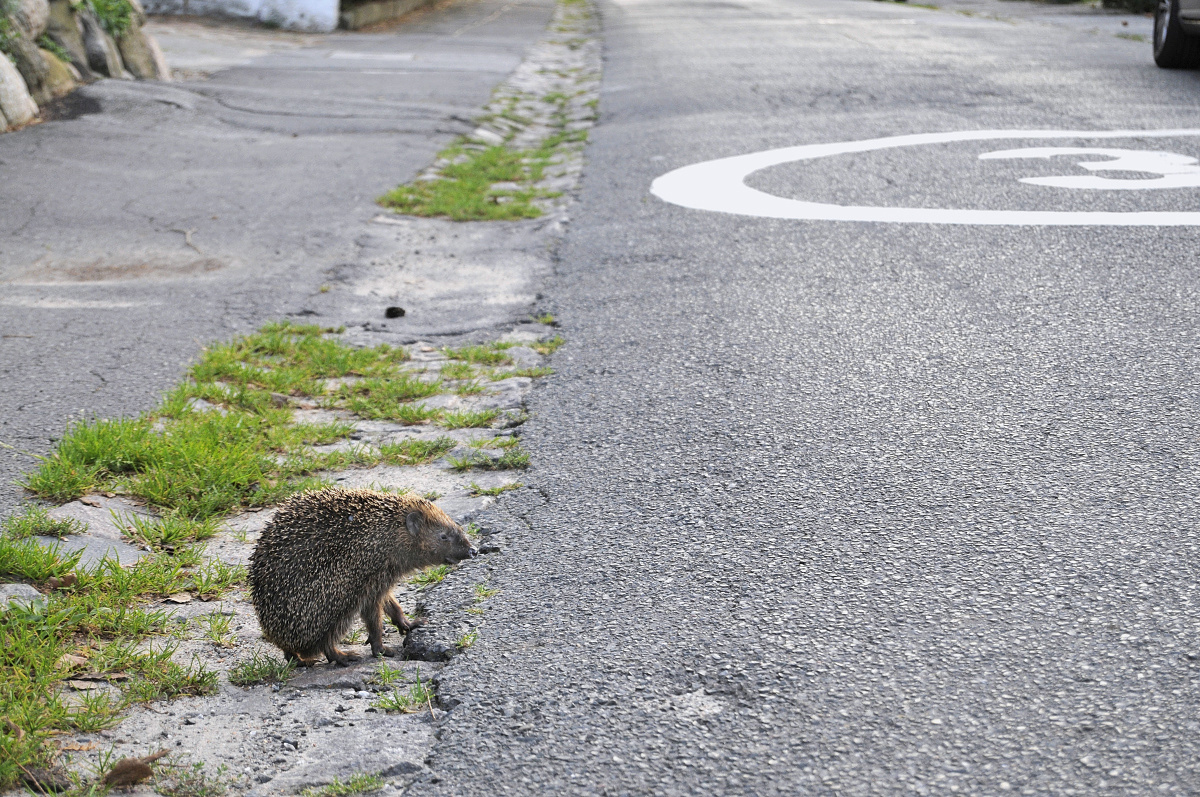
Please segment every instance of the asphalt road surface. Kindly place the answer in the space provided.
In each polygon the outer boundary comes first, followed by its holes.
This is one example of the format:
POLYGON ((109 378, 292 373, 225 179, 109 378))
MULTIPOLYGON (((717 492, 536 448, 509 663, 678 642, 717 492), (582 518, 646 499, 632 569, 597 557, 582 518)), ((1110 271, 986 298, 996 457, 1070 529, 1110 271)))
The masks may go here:
MULTIPOLYGON (((1200 606, 1197 602, 1197 340, 1200 330, 1196 226, 955 225, 773 219, 681 207, 650 195, 655 178, 690 164, 784 147, 952 131, 1200 128, 1200 74, 1156 70, 1147 43, 1065 28, 859 0, 607 0, 601 4, 607 48, 601 119, 551 297, 570 340, 535 396, 528 436, 536 467, 509 505, 528 525, 500 555, 480 641, 442 677, 440 696, 454 706, 433 758, 434 792, 444 794, 1200 794, 1200 606)), ((748 184, 773 196, 826 205, 1106 213, 1197 211, 1200 188, 1068 188, 1019 182, 1023 178, 1159 179, 1159 173, 1086 170, 1079 162, 1111 162, 1113 155, 1062 154, 1042 159, 980 159, 989 152, 1038 147, 1151 150, 1196 157, 1200 136, 1158 138, 958 141, 865 151, 776 166, 749 176, 748 184)))
MULTIPOLYGON (((324 323, 383 322, 384 299, 356 298, 340 288, 373 261, 403 260, 404 249, 371 219, 381 212, 374 198, 416 175, 457 135, 469 131, 491 92, 520 62, 527 48, 541 37, 554 8, 551 0, 464 0, 392 31, 302 37, 280 34, 290 48, 257 57, 205 79, 174 83, 103 81, 77 91, 59 118, 0 139, 0 514, 19 506, 23 492, 14 484, 76 419, 133 415, 153 407, 162 393, 176 384, 203 345, 293 314, 324 323)), ((447 321, 410 313, 407 330, 447 325, 469 330, 475 321, 458 312, 447 321)))

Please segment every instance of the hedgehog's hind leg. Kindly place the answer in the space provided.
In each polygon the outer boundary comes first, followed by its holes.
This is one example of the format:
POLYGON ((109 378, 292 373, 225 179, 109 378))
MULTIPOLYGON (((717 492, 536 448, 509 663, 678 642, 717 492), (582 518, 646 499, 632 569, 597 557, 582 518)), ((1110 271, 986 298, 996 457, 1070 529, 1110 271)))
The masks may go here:
POLYGON ((284 653, 288 662, 298 667, 311 667, 315 662, 315 657, 309 657, 307 658, 295 652, 285 650, 284 653))
POLYGON ((363 606, 360 615, 368 632, 368 637, 373 656, 395 657, 400 652, 395 649, 383 645, 383 630, 382 621, 383 605, 388 596, 363 606))
POLYGON ((424 625, 424 620, 411 619, 407 618, 401 606, 390 593, 385 596, 383 601, 382 608, 388 615, 390 620, 403 632, 407 633, 416 627, 424 625))

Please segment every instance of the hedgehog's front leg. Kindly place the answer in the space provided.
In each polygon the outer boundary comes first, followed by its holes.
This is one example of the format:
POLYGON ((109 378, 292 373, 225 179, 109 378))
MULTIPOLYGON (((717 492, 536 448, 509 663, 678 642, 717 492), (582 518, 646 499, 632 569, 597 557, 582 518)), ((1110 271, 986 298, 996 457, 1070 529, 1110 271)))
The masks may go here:
POLYGON ((362 608, 360 614, 368 633, 368 638, 372 651, 372 655, 376 657, 380 656, 391 657, 398 655, 399 651, 383 645, 383 631, 382 618, 383 608, 382 603, 384 599, 382 598, 378 601, 373 602, 362 608))
POLYGON ((423 625, 425 621, 407 618, 401 606, 391 594, 387 594, 384 599, 382 609, 387 613, 389 618, 401 632, 407 633, 416 627, 423 625))
POLYGON ((347 667, 352 663, 360 660, 359 656, 348 654, 329 643, 323 650, 324 654, 330 662, 338 666, 347 667))

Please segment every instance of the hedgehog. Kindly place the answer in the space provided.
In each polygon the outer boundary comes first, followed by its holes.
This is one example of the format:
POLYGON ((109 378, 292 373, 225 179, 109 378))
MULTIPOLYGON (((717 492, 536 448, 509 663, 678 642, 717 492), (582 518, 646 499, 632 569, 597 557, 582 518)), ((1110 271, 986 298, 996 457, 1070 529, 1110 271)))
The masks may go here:
POLYGON ((391 591, 402 575, 430 565, 453 564, 477 554, 463 530, 436 505, 418 496, 332 488, 298 494, 284 502, 263 532, 251 556, 249 572, 251 596, 265 639, 280 648, 290 660, 308 666, 322 653, 332 663, 343 667, 358 659, 338 649, 337 644, 345 635, 357 614, 366 625, 372 656, 394 656, 398 652, 383 645, 383 612, 404 634, 421 623, 407 618, 391 591))

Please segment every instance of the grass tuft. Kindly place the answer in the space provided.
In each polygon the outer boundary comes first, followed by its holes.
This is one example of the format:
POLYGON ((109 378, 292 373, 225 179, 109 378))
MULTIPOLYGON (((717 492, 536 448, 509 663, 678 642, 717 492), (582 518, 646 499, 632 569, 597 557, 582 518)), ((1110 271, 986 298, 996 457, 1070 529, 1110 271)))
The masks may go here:
POLYGON ((555 335, 554 337, 544 341, 532 343, 531 348, 545 356, 551 355, 567 341, 560 335, 555 335))
POLYGON ((229 682, 236 686, 248 686, 264 683, 285 682, 293 673, 295 669, 295 664, 291 662, 268 654, 264 654, 254 651, 249 659, 243 660, 230 669, 228 674, 229 682))
POLYGON ((441 582, 450 571, 450 566, 443 564, 426 568, 418 571, 408 578, 408 582, 420 588, 425 588, 441 582))
POLYGON ((520 482, 512 483, 490 488, 484 488, 473 482, 470 485, 470 490, 469 494, 471 497, 492 496, 497 496, 507 491, 519 489, 524 485, 520 482))
POLYGON ((442 179, 422 181, 398 187, 379 198, 379 204, 405 214, 430 217, 443 216, 457 221, 480 220, 510 220, 539 217, 543 212, 532 201, 550 194, 532 187, 494 189, 496 183, 528 184, 539 179, 548 157, 539 162, 536 155, 501 145, 475 150, 456 145, 440 152, 439 157, 456 162, 442 168, 442 179))
POLYGON ((499 410, 490 409, 479 411, 446 412, 442 414, 440 422, 442 426, 450 429, 467 428, 483 428, 489 426, 500 414, 499 410))
POLYGON ((432 697, 432 691, 428 685, 419 681, 404 691, 394 690, 374 701, 371 705, 386 712, 415 713, 425 710, 431 705, 432 697))
POLYGON ((473 469, 484 470, 500 470, 523 469, 528 467, 530 460, 529 454, 518 447, 513 447, 505 450, 503 454, 497 458, 490 457, 480 452, 471 452, 462 458, 448 457, 447 460, 453 471, 462 472, 473 469))
POLYGON ((410 439, 392 443, 387 443, 380 446, 380 453, 383 460, 392 464, 401 465, 416 465, 425 464, 436 459, 454 448, 456 444, 454 440, 448 437, 440 437, 434 440, 426 440, 410 439))
POLYGON ((509 355, 505 353, 506 349, 516 347, 515 343, 497 341, 484 344, 463 346, 458 348, 444 348, 443 352, 449 359, 473 364, 490 366, 511 365, 513 361, 509 355))
POLYGON ((358 773, 351 776, 344 782, 337 778, 330 784, 320 787, 309 787, 299 793, 301 797, 349 797, 353 795, 365 794, 380 790, 387 783, 384 779, 376 775, 364 773, 358 773))
POLYGON ((43 536, 62 537, 74 534, 81 534, 87 531, 87 524, 72 518, 56 519, 49 517, 47 510, 38 506, 29 506, 23 514, 10 516, 0 523, 0 534, 14 540, 24 539, 34 536, 43 536))

